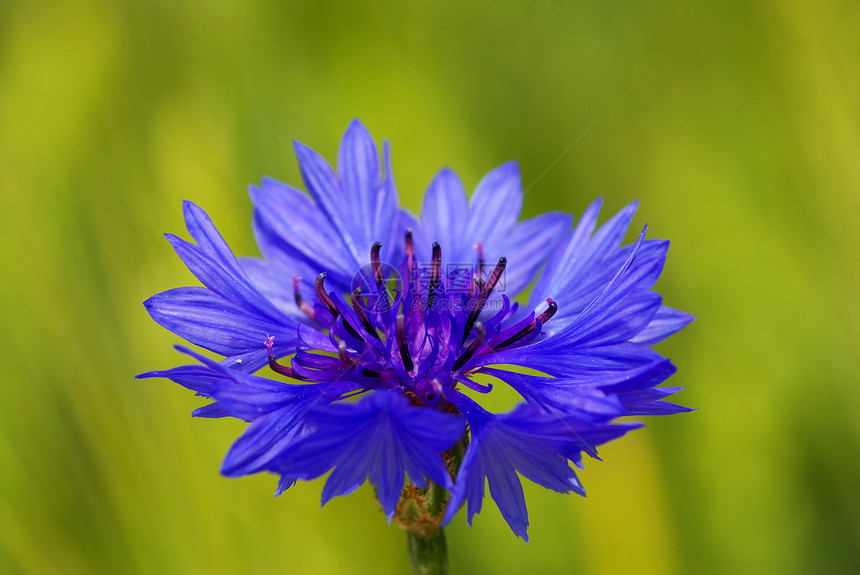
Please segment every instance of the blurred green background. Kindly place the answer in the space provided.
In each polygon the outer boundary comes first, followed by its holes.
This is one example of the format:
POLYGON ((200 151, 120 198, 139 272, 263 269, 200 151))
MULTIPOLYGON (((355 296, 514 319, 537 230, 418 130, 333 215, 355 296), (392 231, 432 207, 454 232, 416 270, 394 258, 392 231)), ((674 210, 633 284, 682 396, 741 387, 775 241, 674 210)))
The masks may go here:
POLYGON ((181 364, 174 336, 151 322, 140 302, 156 292, 194 282, 161 234, 182 233, 181 199, 192 199, 207 210, 238 254, 255 255, 246 186, 266 175, 301 184, 289 141, 295 137, 334 160, 340 136, 351 118, 362 118, 376 138, 391 139, 397 180, 404 204, 415 211, 432 173, 445 164, 457 169, 470 189, 487 170, 509 159, 520 160, 526 192, 525 216, 556 208, 578 214, 598 195, 607 198, 605 217, 637 197, 642 203, 634 224, 674 243, 659 288, 668 304, 694 313, 699 320, 659 348, 680 366, 672 383, 689 388, 677 400, 700 411, 659 420, 602 450, 604 462, 590 461, 581 475, 590 497, 562 496, 528 485, 531 543, 516 540, 490 502, 470 529, 460 517, 448 532, 453 573, 850 573, 860 565, 860 395, 857 382, 860 332, 860 4, 855 1, 664 2, 326 2, 6 1, 0 4, 0 334, 0 573, 108 573, 403 573, 408 571, 403 532, 386 524, 368 488, 319 508, 320 481, 302 484, 275 500, 273 476, 226 479, 218 474, 221 459, 243 424, 230 420, 191 420, 190 411, 204 402, 169 381, 134 381, 134 373, 181 364))

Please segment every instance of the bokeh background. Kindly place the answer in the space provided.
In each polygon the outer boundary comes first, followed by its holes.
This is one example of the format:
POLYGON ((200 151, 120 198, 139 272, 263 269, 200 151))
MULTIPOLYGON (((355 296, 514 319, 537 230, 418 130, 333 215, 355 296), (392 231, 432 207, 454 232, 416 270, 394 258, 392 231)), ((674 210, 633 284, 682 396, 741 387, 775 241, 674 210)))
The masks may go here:
POLYGON ((556 208, 579 214, 597 196, 605 197, 608 215, 638 197, 642 204, 633 224, 674 242, 658 288, 668 304, 695 313, 698 321, 659 348, 680 366, 672 383, 688 387, 677 400, 700 411, 659 420, 602 450, 604 462, 590 461, 581 475, 590 497, 562 496, 528 485, 531 543, 516 540, 490 502, 470 529, 460 517, 447 532, 454 573, 850 573, 860 564, 860 393, 858 386, 860 322, 860 3, 851 0, 726 2, 315 2, 73 1, 7 0, 0 4, 0 359, 0 573, 377 574, 407 572, 404 533, 384 521, 368 488, 319 508, 320 481, 302 484, 275 500, 273 476, 226 479, 218 474, 221 458, 243 424, 225 420, 192 420, 189 413, 203 402, 169 381, 132 379, 138 372, 182 363, 171 347, 178 339, 150 321, 140 302, 156 292, 194 282, 161 234, 182 232, 181 199, 191 199, 206 208, 237 253, 255 256, 246 186, 266 174, 299 185, 300 178, 289 143, 295 137, 333 159, 347 121, 358 116, 377 138, 391 139, 402 202, 415 211, 431 175, 444 164, 457 169, 470 189, 492 166, 519 159, 526 188, 525 216, 556 208))

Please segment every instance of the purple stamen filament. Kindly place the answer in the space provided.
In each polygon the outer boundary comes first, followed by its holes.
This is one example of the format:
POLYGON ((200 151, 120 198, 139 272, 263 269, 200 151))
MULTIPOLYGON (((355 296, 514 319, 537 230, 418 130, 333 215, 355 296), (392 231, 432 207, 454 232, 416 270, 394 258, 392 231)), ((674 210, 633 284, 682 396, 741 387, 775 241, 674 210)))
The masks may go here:
POLYGON ((405 248, 407 260, 407 273, 408 275, 407 280, 410 285, 412 281, 412 269, 414 265, 414 247, 412 233, 411 229, 407 229, 405 235, 405 248))
POLYGON ((304 380, 305 378, 295 373, 295 371, 289 366, 285 366, 278 363, 273 352, 273 348, 274 338, 267 335, 265 343, 268 353, 268 363, 271 369, 277 373, 291 378, 304 380))
POLYGON ((546 298, 548 305, 547 309, 542 312, 537 318, 533 319, 529 324, 512 336, 501 343, 493 346, 493 349, 500 349, 508 346, 520 340, 532 332, 536 329, 537 321, 540 321, 541 325, 549 321, 556 312, 558 308, 557 303, 550 298, 546 298))
POLYGON ((381 288, 384 280, 380 258, 380 251, 382 246, 382 242, 375 242, 371 249, 371 258, 373 274, 378 288, 381 288))
POLYGON ((486 330, 481 322, 479 321, 475 323, 476 337, 456 360, 453 365, 452 370, 453 372, 458 370, 469 361, 483 344, 486 337, 486 330))
POLYGON ((334 319, 336 319, 340 313, 330 295, 325 291, 324 282, 327 273, 323 272, 316 279, 314 285, 315 293, 316 293, 321 304, 327 309, 334 319))
MULTIPOLYGON (((315 279, 315 291, 322 304, 329 312, 335 320, 341 315, 333 299, 330 294, 326 293, 324 283, 327 274, 323 272, 315 279)), ((344 317, 343 325, 345 330, 351 335, 364 343, 364 339, 344 317)))
POLYGON ((376 330, 366 314, 362 304, 361 295, 364 286, 360 286, 353 292, 351 301, 353 309, 366 332, 378 340, 380 339, 376 330))
POLYGON ((435 291, 439 284, 439 280, 441 272, 441 245, 437 242, 433 242, 432 246, 431 269, 431 274, 430 285, 428 293, 428 297, 427 310, 432 309, 435 298, 435 291))
POLYGON ((479 283, 479 290, 476 298, 472 306, 464 328, 463 343, 466 341, 479 315, 485 306, 486 302, 505 269, 507 261, 505 257, 501 257, 486 283, 475 281, 479 283))
POLYGON ((402 313, 398 313, 396 319, 396 339, 403 365, 407 372, 412 371, 414 365, 408 346, 407 336, 405 326, 405 319, 402 313))
POLYGON ((294 299, 297 306, 307 317, 316 322, 316 317, 313 308, 305 301, 301 295, 299 287, 300 283, 300 278, 295 274, 293 275, 294 299))

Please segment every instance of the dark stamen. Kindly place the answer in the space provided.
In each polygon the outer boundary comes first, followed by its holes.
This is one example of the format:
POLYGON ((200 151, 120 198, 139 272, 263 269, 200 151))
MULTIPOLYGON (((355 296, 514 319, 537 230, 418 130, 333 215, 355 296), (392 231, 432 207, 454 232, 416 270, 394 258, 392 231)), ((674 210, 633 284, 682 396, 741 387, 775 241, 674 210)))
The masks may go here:
MULTIPOLYGON (((478 276, 473 276, 473 282, 476 287, 478 295, 482 294, 486 283, 482 278, 478 276)), ((474 309, 477 304, 478 298, 470 302, 471 304, 470 311, 474 309)))
POLYGON ((478 256, 478 276, 483 279, 484 263, 484 255, 483 244, 481 240, 479 240, 475 248, 477 252, 478 256))
POLYGON ((391 302, 388 292, 387 287, 385 289, 383 286, 385 280, 380 259, 380 251, 382 246, 382 242, 376 242, 372 245, 371 252, 371 261, 372 269, 377 289, 380 293, 382 307, 381 311, 386 311, 390 308, 391 302))
POLYGON ((558 307, 557 303, 551 298, 545 298, 548 305, 548 308, 538 316, 538 320, 544 325, 548 320, 552 318, 557 311, 558 307))
POLYGON ((361 294, 363 290, 363 286, 359 286, 352 294, 352 302, 351 300, 352 307, 364 329, 371 335, 378 340, 380 339, 378 334, 372 323, 370 321, 364 310, 361 298, 361 294))
POLYGON ((440 244, 437 242, 433 242, 432 246, 431 269, 431 282, 438 286, 439 279, 441 274, 441 259, 442 257, 440 244))
POLYGON ((293 275, 294 297, 295 302, 298 308, 310 318, 311 320, 316 321, 314 310, 303 298, 299 290, 300 279, 297 275, 293 275))
POLYGON ((405 248, 407 259, 407 264, 408 284, 411 288, 412 276, 412 270, 414 263, 414 249, 413 238, 411 229, 407 229, 405 235, 405 248))
POLYGON ((488 297, 496 285, 498 281, 501 277, 506 267, 507 262, 506 257, 501 257, 499 261, 487 281, 487 297, 488 297))
POLYGON ((547 298, 548 307, 537 318, 532 320, 529 324, 512 336, 510 337, 500 344, 493 346, 493 349, 500 349, 508 346, 518 341, 534 331, 536 328, 536 320, 537 320, 544 324, 551 319, 558 309, 558 306, 556 302, 550 298, 547 298))
POLYGON ((476 331, 476 337, 456 360, 453 365, 452 371, 457 371, 471 359, 474 354, 478 351, 483 344, 486 337, 486 330, 481 322, 477 321, 474 326, 476 331))
POLYGON ((384 280, 380 258, 380 251, 382 246, 382 242, 375 242, 372 247, 371 252, 371 260, 374 277, 378 288, 382 286, 384 280))
POLYGON ((435 289, 439 286, 439 282, 441 273, 441 245, 437 242, 433 242, 432 246, 431 269, 431 273, 430 286, 428 292, 428 310, 433 308, 435 297, 435 289))
POLYGON ((323 272, 316 279, 314 285, 315 292, 321 303, 336 320, 340 313, 331 297, 325 290, 324 281, 327 273, 323 272))
POLYGON ((407 336, 405 328, 405 319, 402 313, 398 313, 396 320, 396 338, 404 367, 407 372, 412 370, 415 367, 409 351, 408 346, 407 336))
POLYGON ((267 335, 265 343, 268 353, 268 363, 271 369, 277 373, 291 378, 304 380, 305 378, 295 373, 295 371, 289 366, 285 366, 278 363, 273 352, 273 346, 274 338, 267 335))
MULTIPOLYGON (((315 291, 321 303, 329 312, 335 320, 341 315, 333 299, 330 294, 326 293, 324 283, 327 274, 323 272, 315 279, 315 291)), ((362 342, 366 342, 350 323, 344 318, 343 324, 346 331, 351 335, 362 342)))
POLYGON ((465 343, 479 315, 483 309, 495 286, 505 270, 507 261, 505 257, 501 257, 490 276, 485 284, 477 279, 479 290, 475 300, 473 300, 471 309, 465 325, 462 343, 465 343))

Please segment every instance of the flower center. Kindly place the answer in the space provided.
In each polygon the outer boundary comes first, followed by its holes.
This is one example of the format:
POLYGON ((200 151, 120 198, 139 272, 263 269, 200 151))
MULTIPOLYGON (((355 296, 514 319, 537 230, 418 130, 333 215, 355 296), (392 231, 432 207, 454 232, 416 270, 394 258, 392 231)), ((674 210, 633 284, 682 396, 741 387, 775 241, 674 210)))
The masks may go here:
POLYGON ((507 259, 503 256, 485 279, 483 244, 477 243, 477 264, 466 267, 450 264, 451 268, 442 273, 442 248, 438 242, 433 243, 429 265, 421 265, 416 260, 411 230, 405 234, 405 258, 399 268, 384 266, 380 258, 381 242, 371 246, 369 271, 352 293, 348 304, 335 292, 327 292, 325 284, 326 272, 315 278, 314 289, 318 304, 312 306, 301 295, 299 278, 293 277, 294 297, 297 307, 311 320, 329 334, 337 356, 298 349, 289 367, 278 363, 272 351, 272 337, 266 340, 270 368, 281 375, 302 380, 356 382, 365 390, 384 388, 398 389, 416 403, 448 407, 444 393, 459 383, 484 394, 492 388, 473 381, 470 377, 481 367, 470 364, 473 360, 489 353, 524 344, 540 334, 541 328, 557 311, 557 302, 547 298, 548 307, 538 315, 534 313, 514 322, 517 308, 502 292, 493 297, 507 266, 507 259), (471 281, 463 282, 464 272, 471 281))

